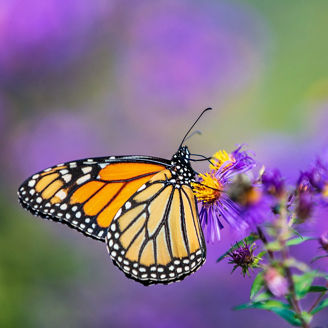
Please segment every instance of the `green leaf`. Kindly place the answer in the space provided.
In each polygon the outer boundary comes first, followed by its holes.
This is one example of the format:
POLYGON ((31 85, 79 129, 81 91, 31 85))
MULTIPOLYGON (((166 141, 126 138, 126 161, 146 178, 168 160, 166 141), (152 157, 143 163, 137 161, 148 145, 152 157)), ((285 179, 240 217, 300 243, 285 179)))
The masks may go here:
MULTIPOLYGON (((291 231, 296 235, 301 238, 303 238, 303 236, 296 230, 294 228, 290 228, 291 231)), ((295 219, 292 219, 294 223, 298 220, 295 219)))
POLYGON ((250 293, 250 299, 253 299, 256 294, 261 290, 264 285, 264 283, 263 272, 261 272, 257 274, 253 282, 250 293))
POLYGON ((301 320, 298 318, 297 317, 293 311, 287 309, 275 308, 274 308, 270 310, 275 313, 284 319, 289 323, 294 326, 301 326, 302 324, 301 320))
POLYGON ((256 258, 261 259, 262 259, 262 258, 266 253, 267 255, 267 251, 264 251, 260 252, 257 256, 256 254, 256 258))
POLYGON ((295 286, 295 290, 297 298, 300 299, 304 297, 309 291, 312 283, 315 277, 316 277, 316 273, 315 271, 311 271, 301 275, 293 275, 293 278, 295 286))
POLYGON ((279 241, 271 241, 273 242, 269 242, 266 246, 266 249, 270 251, 278 251, 282 249, 282 246, 279 241))
POLYGON ((269 300, 272 296, 272 295, 269 291, 265 291, 265 292, 259 294, 254 297, 253 301, 256 302, 266 301, 269 300))
POLYGON ((298 261, 294 258, 289 258, 283 262, 286 267, 292 267, 296 268, 301 271, 305 272, 309 272, 310 270, 309 266, 307 264, 300 261, 298 261))
POLYGON ((243 304, 234 308, 236 310, 246 309, 250 308, 254 308, 267 310, 275 313, 284 319, 289 323, 295 326, 301 326, 301 321, 300 321, 292 310, 290 310, 289 305, 286 304, 280 301, 274 300, 266 300, 268 301, 258 302, 253 302, 245 304, 243 304))
POLYGON ((259 236, 256 234, 252 234, 247 237, 243 239, 238 242, 237 242, 227 251, 223 254, 217 259, 217 263, 218 263, 224 259, 228 254, 230 252, 236 249, 245 243, 250 244, 259 239, 259 236))
POLYGON ((320 311, 326 307, 328 307, 328 298, 327 298, 323 300, 318 304, 318 306, 314 308, 311 312, 312 316, 313 315, 320 311))
POLYGON ((311 286, 308 292, 324 292, 328 290, 328 288, 324 286, 320 286, 315 285, 311 286))
POLYGON ((318 260, 324 258, 328 257, 328 255, 322 255, 324 256, 320 256, 314 257, 311 261, 311 263, 313 263, 318 260))
POLYGON ((291 246, 298 245, 304 242, 309 240, 313 240, 317 238, 311 237, 305 237, 299 236, 301 237, 298 237, 291 239, 286 242, 286 246, 291 246))
POLYGON ((282 308, 289 309, 289 305, 280 301, 276 300, 265 300, 267 301, 255 302, 251 302, 247 303, 234 307, 234 310, 240 310, 244 309, 253 308, 264 309, 269 310, 272 308, 282 308))

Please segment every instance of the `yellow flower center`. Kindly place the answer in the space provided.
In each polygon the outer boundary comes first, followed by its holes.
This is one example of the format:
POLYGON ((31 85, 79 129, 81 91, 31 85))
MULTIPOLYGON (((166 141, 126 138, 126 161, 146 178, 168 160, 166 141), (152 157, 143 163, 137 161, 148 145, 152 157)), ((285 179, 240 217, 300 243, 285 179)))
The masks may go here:
POLYGON ((199 202, 200 201, 201 201, 206 204, 210 204, 214 202, 220 198, 221 194, 222 187, 221 183, 217 180, 213 174, 206 173, 204 174, 199 174, 199 177, 203 180, 199 183, 194 183, 196 182, 191 183, 192 188, 195 195, 199 202))
POLYGON ((326 184, 325 185, 322 192, 323 197, 328 198, 328 183, 326 184))
POLYGON ((229 154, 224 150, 219 150, 219 151, 215 153, 212 157, 213 157, 213 164, 210 164, 210 169, 215 170, 219 170, 222 166, 225 162, 226 163, 225 167, 230 167, 235 160, 231 154, 229 154), (227 163, 228 162, 230 163, 227 163))

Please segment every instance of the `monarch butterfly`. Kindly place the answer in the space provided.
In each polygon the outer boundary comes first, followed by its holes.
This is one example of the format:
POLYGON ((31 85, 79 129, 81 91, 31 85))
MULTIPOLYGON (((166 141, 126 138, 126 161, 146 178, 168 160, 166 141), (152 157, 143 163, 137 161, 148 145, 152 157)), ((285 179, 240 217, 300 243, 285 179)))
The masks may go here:
POLYGON ((22 206, 36 216, 64 223, 95 239, 106 242, 109 254, 114 263, 129 277, 145 285, 160 283, 165 284, 181 280, 200 268, 206 259, 206 248, 203 233, 200 225, 196 202, 190 183, 195 181, 195 172, 189 163, 193 160, 187 146, 182 146, 188 135, 203 114, 212 108, 207 108, 199 116, 184 137, 177 151, 170 160, 147 156, 115 156, 84 159, 56 165, 33 175, 20 186, 18 193, 19 200, 22 206))

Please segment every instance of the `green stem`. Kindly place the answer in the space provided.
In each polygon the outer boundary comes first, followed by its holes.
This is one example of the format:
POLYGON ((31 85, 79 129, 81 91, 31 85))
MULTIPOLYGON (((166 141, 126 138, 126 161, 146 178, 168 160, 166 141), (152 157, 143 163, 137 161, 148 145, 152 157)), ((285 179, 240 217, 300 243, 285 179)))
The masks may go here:
MULTIPOLYGON (((306 323, 302 315, 302 311, 300 303, 296 296, 295 286, 294 283, 291 270, 288 266, 285 266, 285 270, 289 287, 290 294, 291 300, 291 305, 296 313, 302 324, 302 328, 310 328, 309 324, 306 323)), ((289 257, 288 251, 286 246, 285 245, 282 251, 282 257, 285 263, 288 261, 289 257)))
MULTIPOLYGON (((269 243, 268 242, 267 239, 262 230, 258 225, 257 230, 259 237, 265 246, 269 243)), ((269 250, 268 249, 268 254, 271 260, 274 260, 274 255, 273 251, 269 250)))
MULTIPOLYGON (((311 313, 314 309, 316 307, 326 294, 327 293, 327 289, 326 291, 323 291, 317 298, 313 304, 310 308, 308 312, 311 313)), ((326 287, 328 287, 328 283, 326 283, 326 287)))
POLYGON ((285 270, 289 287, 290 297, 291 301, 291 305, 301 322, 302 328, 310 328, 310 326, 304 319, 302 315, 302 310, 301 305, 299 301, 296 296, 295 287, 292 274, 290 267, 285 264, 289 262, 289 252, 288 247, 286 244, 286 240, 288 239, 289 231, 289 227, 287 217, 287 213, 286 202, 284 202, 281 207, 280 216, 280 229, 278 239, 282 247, 281 252, 282 257, 283 261, 283 265, 285 270))

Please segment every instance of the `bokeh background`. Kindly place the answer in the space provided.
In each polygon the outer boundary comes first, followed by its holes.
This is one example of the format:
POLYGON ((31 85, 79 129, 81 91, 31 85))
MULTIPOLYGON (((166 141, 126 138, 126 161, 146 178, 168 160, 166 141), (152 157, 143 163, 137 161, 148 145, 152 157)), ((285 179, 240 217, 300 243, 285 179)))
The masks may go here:
MULTIPOLYGON (((0 180, 0 327, 7 327, 234 327, 288 327, 283 321, 270 313, 254 310, 234 312, 231 307, 248 301, 251 279, 242 277, 239 272, 230 275, 231 267, 225 263, 216 264, 214 260, 237 239, 227 226, 220 242, 208 246, 208 261, 200 271, 182 282, 167 286, 144 287, 128 279, 113 266, 102 243, 90 239, 62 225, 34 218, 17 205, 16 188, 28 176, 53 164, 85 157, 126 154, 145 154, 168 158, 174 153, 184 133, 203 108, 210 106, 216 109, 206 115, 198 125, 203 135, 194 137, 187 142, 193 152, 209 155, 221 148, 231 150, 238 144, 245 143, 256 155, 256 159, 268 167, 280 167, 289 183, 295 181, 300 169, 305 169, 328 144, 328 63, 327 21, 328 4, 326 0, 271 1, 255 0, 155 1, 97 0, 0 0, 0 180)), ((324 212, 305 227, 316 236, 328 228, 328 218, 324 212)), ((313 324, 319 327, 328 327, 328 312, 323 311, 313 324)), ((315 242, 311 246, 298 252, 309 258, 320 250, 315 242)), ((327 270, 328 263, 322 260, 317 266, 327 270)), ((204 167, 196 164, 198 171, 204 167)))

